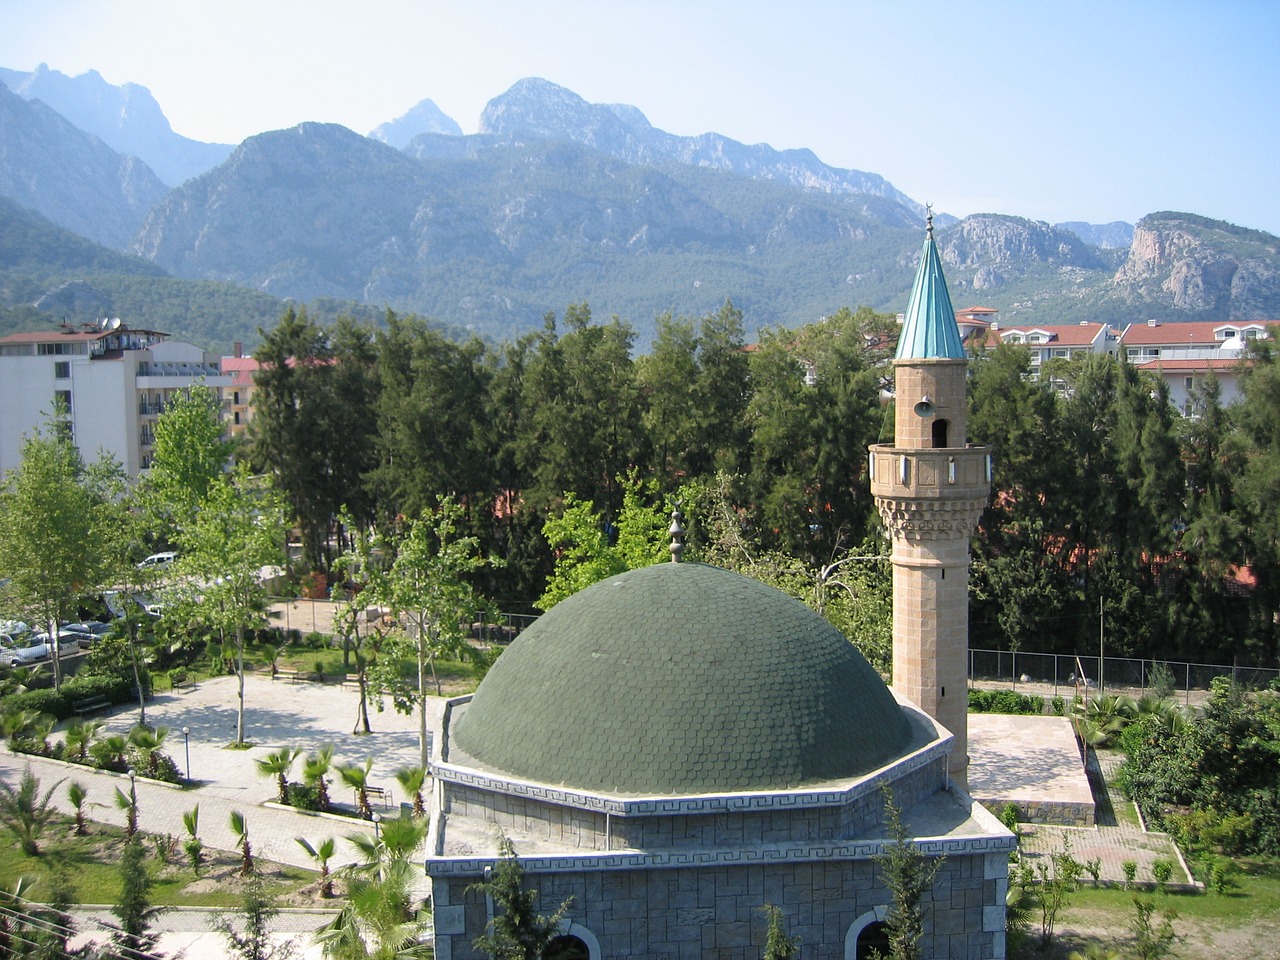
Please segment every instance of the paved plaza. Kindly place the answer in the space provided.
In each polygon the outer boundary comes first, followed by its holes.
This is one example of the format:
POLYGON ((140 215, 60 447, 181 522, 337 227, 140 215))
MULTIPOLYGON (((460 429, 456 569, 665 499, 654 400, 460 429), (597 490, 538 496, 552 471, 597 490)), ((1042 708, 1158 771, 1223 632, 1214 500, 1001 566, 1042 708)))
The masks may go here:
MULTIPOLYGON (((229 826, 232 810, 243 813, 256 856, 313 870, 315 865, 294 839, 303 835, 314 845, 331 836, 339 840, 333 867, 360 859, 351 844, 341 838, 354 832, 372 833, 373 824, 348 818, 321 817, 263 805, 275 798, 275 780, 261 775, 255 762, 279 747, 299 747, 306 753, 333 743, 335 763, 361 763, 372 757, 370 783, 387 788, 393 800, 381 811, 384 816, 398 815, 401 800, 393 771, 419 763, 418 717, 398 714, 388 702, 383 713, 370 708, 371 735, 354 735, 358 698, 355 687, 279 680, 250 675, 245 680, 246 749, 234 749, 237 713, 236 677, 205 679, 187 691, 159 693, 145 705, 147 723, 170 730, 163 748, 186 773, 188 754, 182 728, 189 728, 189 771, 195 787, 185 789, 140 779, 136 781, 141 827, 150 833, 186 836, 182 815, 199 803, 199 835, 208 848, 237 852, 237 841, 229 826)), ((128 777, 74 765, 13 754, 0 750, 0 778, 15 784, 28 762, 44 788, 65 777, 85 785, 94 820, 124 825, 124 814, 113 803, 116 787, 128 788, 128 777)), ((157 919, 157 929, 168 929, 159 948, 169 956, 184 948, 187 960, 225 957, 227 945, 221 936, 208 932, 209 911, 169 911, 157 919)), ((109 714, 97 716, 107 724, 103 732, 126 734, 140 720, 137 704, 116 706, 109 714)), ((315 930, 327 917, 316 912, 282 914, 276 928, 285 931, 315 930)), ((443 700, 428 701, 428 729, 436 731, 442 714, 443 700)), ((336 783, 330 787, 334 802, 352 804, 353 795, 336 783)), ((60 809, 72 812, 63 788, 53 794, 60 809)), ((424 873, 418 895, 426 894, 427 881, 424 873)), ((319 957, 318 948, 309 947, 305 955, 319 957)))

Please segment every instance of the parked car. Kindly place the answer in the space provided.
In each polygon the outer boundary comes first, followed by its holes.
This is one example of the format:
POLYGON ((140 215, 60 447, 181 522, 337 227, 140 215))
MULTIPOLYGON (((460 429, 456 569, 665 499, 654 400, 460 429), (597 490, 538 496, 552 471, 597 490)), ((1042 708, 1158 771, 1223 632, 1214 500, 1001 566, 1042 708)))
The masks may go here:
MULTIPOLYGON (((26 645, 14 648, 5 654, 5 661, 12 667, 25 666, 50 659, 50 642, 47 634, 34 634, 29 637, 26 645)), ((57 644, 59 658, 79 651, 82 638, 89 635, 60 629, 57 644)))
POLYGON ((80 635, 79 644, 82 649, 86 649, 112 629, 113 624, 92 620, 61 625, 61 630, 80 635))
POLYGON ((153 554, 149 556, 137 564, 138 569, 158 569, 171 565, 176 558, 177 555, 175 551, 166 551, 153 554))
POLYGON ((0 621, 0 647, 10 648, 26 644, 27 639, 31 633, 31 629, 25 622, 12 620, 0 621))

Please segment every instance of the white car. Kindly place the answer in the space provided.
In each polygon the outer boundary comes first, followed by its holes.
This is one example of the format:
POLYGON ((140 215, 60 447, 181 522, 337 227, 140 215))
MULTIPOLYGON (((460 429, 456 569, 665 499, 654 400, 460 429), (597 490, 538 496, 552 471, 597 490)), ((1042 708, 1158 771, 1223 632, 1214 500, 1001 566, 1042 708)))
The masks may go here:
POLYGON ((166 551, 153 554, 149 556, 137 564, 137 568, 142 570, 163 568, 172 564, 177 555, 175 551, 166 551))
MULTIPOLYGON (((29 635, 25 645, 6 651, 4 659, 12 668, 41 662, 50 659, 50 646, 47 633, 29 635)), ((60 629, 57 644, 60 657, 79 652, 81 639, 84 635, 80 633, 60 629)))

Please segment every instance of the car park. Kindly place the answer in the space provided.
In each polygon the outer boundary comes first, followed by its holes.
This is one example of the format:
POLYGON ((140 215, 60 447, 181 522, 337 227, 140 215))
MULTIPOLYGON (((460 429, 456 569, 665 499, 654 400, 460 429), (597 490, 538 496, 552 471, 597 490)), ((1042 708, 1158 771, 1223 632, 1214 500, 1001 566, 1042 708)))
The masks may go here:
POLYGON ((111 631, 113 625, 102 621, 92 620, 63 624, 60 632, 64 631, 70 633, 78 634, 81 650, 89 647, 97 640, 111 631))
MULTIPOLYGON (((4 661, 11 667, 27 666, 50 659, 50 642, 47 634, 34 634, 28 637, 24 645, 15 647, 5 652, 4 661)), ((90 635, 60 629, 57 641, 59 656, 63 657, 80 651, 82 638, 90 635)))

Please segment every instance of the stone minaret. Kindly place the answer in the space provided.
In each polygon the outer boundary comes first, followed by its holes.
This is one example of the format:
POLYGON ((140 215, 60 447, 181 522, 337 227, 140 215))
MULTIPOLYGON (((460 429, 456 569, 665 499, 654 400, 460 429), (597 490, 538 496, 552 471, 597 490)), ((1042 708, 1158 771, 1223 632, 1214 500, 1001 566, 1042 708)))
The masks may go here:
POLYGON ((966 443, 966 384, 967 360, 934 241, 931 212, 922 257, 903 323, 895 361, 895 435, 893 445, 879 444, 870 447, 871 490, 892 545, 893 593, 893 687, 949 729, 955 738, 949 763, 950 777, 962 787, 967 786, 967 680, 969 540, 987 500, 990 487, 989 450, 966 443))

